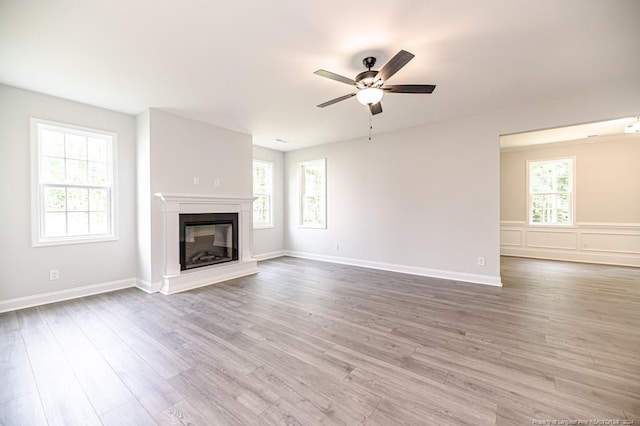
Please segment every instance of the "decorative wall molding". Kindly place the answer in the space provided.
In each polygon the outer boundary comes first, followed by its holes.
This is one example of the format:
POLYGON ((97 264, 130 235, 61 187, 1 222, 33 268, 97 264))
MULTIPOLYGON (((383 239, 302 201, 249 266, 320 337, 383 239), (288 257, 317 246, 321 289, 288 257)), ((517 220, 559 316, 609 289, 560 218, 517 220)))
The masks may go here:
POLYGON ((547 227, 529 226, 523 221, 501 221, 501 255, 569 261, 640 267, 640 223, 584 222, 578 222, 575 226, 565 227, 547 227))
POLYGON ((401 265, 360 259, 347 258, 294 251, 285 251, 285 255, 295 257, 307 259, 347 265, 364 267, 368 268, 402 273, 456 281, 495 286, 502 286, 501 278, 497 276, 464 273, 452 271, 425 268, 405 265, 401 265))
POLYGON ((0 313, 63 301, 78 298, 119 290, 127 288, 136 287, 137 281, 134 277, 127 279, 90 285, 51 292, 5 300, 0 301, 0 313))

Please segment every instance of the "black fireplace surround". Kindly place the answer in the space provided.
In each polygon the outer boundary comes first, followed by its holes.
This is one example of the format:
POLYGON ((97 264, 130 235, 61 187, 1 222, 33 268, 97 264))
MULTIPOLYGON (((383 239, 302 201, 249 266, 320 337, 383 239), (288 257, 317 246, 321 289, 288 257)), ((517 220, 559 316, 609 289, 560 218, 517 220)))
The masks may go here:
POLYGON ((180 265, 181 271, 238 260, 238 213, 206 213, 202 214, 179 214, 180 265))

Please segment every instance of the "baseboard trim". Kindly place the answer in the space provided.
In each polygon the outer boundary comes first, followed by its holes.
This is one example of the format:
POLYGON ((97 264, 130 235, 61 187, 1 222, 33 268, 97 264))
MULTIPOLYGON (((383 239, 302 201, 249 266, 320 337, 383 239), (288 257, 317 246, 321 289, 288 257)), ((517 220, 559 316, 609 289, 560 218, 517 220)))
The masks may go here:
POLYGON ((286 256, 301 258, 348 265, 408 274, 442 279, 456 281, 502 287, 501 277, 485 275, 464 273, 452 271, 425 268, 405 265, 401 265, 367 260, 330 256, 304 252, 292 251, 285 251, 286 256))
POLYGON ((84 286, 74 288, 28 296, 16 298, 0 301, 0 313, 38 306, 78 298, 129 288, 137 286, 137 280, 133 278, 84 286))
POLYGON ((141 290, 149 294, 155 293, 160 291, 162 287, 162 282, 151 283, 150 281, 145 280, 141 279, 137 279, 136 282, 136 287, 141 290))
POLYGON ((276 251, 267 253, 259 254, 253 256, 256 260, 260 261, 265 260, 281 257, 286 255, 286 251, 282 250, 278 251, 276 251))

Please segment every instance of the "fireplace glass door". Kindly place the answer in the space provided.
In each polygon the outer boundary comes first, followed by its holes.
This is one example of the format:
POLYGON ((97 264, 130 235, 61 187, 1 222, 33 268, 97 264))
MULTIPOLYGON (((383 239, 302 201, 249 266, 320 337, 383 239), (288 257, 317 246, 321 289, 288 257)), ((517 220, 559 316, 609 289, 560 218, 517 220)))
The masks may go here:
MULTIPOLYGON (((237 221, 227 220, 206 220, 211 218, 201 217, 202 220, 184 220, 182 224, 180 239, 181 247, 181 270, 185 270, 232 261, 238 259, 237 236, 237 221)), ((192 218, 200 215, 187 215, 192 218)))

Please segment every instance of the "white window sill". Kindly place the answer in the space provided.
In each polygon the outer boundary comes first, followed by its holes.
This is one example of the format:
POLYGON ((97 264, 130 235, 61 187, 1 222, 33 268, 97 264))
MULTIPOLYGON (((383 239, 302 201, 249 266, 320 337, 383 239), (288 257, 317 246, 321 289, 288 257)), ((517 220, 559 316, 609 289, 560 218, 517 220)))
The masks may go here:
POLYGON ((254 230, 267 229, 273 229, 276 227, 272 225, 267 225, 265 226, 254 226, 253 228, 254 230))
POLYGON ((574 224, 530 224, 532 223, 526 225, 531 228, 559 228, 574 229, 578 227, 574 224))

